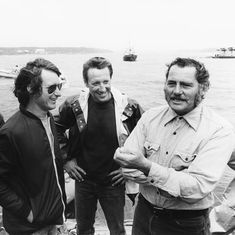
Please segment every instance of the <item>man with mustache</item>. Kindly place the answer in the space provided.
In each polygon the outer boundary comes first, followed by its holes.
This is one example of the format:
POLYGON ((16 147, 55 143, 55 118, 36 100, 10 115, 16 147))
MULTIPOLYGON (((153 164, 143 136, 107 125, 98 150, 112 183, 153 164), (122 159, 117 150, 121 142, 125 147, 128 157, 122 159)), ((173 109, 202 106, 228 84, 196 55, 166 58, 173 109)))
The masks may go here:
POLYGON ((3 208, 3 225, 9 235, 58 235, 57 224, 62 229, 61 225, 64 223, 64 212, 65 208, 64 201, 65 196, 64 189, 64 181, 63 164, 56 133, 54 121, 50 111, 56 108, 57 99, 61 96, 60 90, 62 86, 59 69, 51 62, 42 58, 39 58, 29 62, 20 71, 15 81, 14 92, 20 104, 19 110, 11 117, 6 122, 0 130, 0 204, 3 208))
POLYGON ((213 204, 213 191, 224 170, 234 148, 235 135, 231 124, 201 103, 209 87, 209 74, 204 65, 196 60, 188 58, 177 58, 168 66, 164 90, 168 106, 154 108, 144 113, 142 117, 122 148, 116 150, 115 159, 121 166, 126 168, 125 177, 140 184, 139 200, 135 211, 132 234, 137 235, 209 235, 209 219, 208 215, 209 209, 213 204))
POLYGON ((77 234, 82 235, 92 235, 95 233, 94 224, 98 200, 103 210, 109 230, 111 235, 125 235, 124 220, 125 190, 125 183, 120 166, 112 159, 116 149, 123 144, 129 134, 135 126, 143 111, 137 102, 129 98, 111 85, 113 72, 112 64, 106 59, 102 57, 93 57, 83 64, 83 77, 86 88, 81 90, 79 94, 68 98, 60 107, 59 111, 59 115, 56 119, 56 123, 61 145, 66 143, 67 140, 63 134, 69 129, 68 149, 64 167, 67 172, 75 181, 75 200, 77 227, 77 234))

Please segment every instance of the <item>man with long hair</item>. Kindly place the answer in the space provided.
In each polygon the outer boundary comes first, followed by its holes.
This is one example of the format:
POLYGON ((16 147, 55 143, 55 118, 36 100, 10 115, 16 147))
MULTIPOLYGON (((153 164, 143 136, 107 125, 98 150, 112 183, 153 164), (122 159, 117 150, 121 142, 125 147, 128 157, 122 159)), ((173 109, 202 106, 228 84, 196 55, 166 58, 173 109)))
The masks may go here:
POLYGON ((56 101, 61 95, 60 90, 62 85, 59 77, 61 73, 54 64, 47 60, 40 58, 28 63, 20 71, 15 81, 14 93, 20 103, 19 110, 13 116, 9 118, 0 131, 0 204, 3 208, 3 226, 10 235, 57 235, 57 225, 62 225, 64 221, 64 181, 63 166, 53 118, 50 111, 56 107, 56 101))

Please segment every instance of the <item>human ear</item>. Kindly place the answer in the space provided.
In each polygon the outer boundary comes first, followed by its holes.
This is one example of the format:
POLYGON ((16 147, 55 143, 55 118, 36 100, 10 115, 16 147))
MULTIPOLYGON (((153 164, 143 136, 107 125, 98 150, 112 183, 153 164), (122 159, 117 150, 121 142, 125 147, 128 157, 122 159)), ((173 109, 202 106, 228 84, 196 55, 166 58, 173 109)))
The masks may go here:
POLYGON ((27 92, 28 90, 29 94, 32 94, 33 93, 32 88, 29 84, 27 87, 27 92))

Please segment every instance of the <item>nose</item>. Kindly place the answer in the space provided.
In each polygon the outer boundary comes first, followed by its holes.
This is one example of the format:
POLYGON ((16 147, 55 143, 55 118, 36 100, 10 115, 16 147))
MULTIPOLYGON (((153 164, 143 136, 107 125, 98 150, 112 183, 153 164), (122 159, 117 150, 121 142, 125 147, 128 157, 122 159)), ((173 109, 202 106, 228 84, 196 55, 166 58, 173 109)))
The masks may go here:
POLYGON ((174 91, 175 94, 182 94, 183 91, 182 90, 180 84, 176 84, 174 91))
POLYGON ((60 97, 61 95, 61 90, 57 87, 54 93, 57 97, 60 97))
POLYGON ((106 90, 106 88, 105 84, 101 83, 103 84, 100 84, 99 90, 105 92, 106 90))

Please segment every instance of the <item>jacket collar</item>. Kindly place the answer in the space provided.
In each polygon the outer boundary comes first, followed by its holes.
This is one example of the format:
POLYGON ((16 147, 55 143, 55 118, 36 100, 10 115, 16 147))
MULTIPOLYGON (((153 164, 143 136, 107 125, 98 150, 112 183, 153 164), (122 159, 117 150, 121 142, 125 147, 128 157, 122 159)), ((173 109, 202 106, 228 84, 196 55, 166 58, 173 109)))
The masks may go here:
MULTIPOLYGON (((40 120, 37 116, 30 112, 24 107, 23 107, 21 104, 19 108, 22 113, 27 116, 31 118, 40 120)), ((50 112, 47 112, 47 116, 50 117, 51 117, 51 116, 50 112)))

